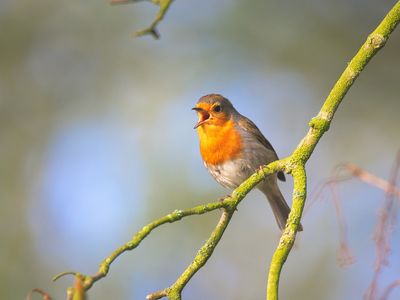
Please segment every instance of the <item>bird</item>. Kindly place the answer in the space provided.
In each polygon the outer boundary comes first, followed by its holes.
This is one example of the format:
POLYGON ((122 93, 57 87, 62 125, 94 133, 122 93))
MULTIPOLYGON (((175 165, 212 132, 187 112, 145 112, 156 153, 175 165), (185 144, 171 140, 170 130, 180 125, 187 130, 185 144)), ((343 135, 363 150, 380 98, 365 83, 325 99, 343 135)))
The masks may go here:
MULTIPOLYGON (((272 145, 264 136, 255 124, 249 119, 239 113, 228 99, 219 94, 209 94, 200 98, 193 109, 198 115, 198 119, 197 123, 194 127, 197 131, 199 139, 201 156, 205 166, 214 179, 224 187, 232 190, 236 188, 245 180, 257 170, 273 161, 278 160, 278 157, 272 145)), ((277 180, 286 181, 283 171, 266 176, 266 178, 256 186, 266 197, 271 207, 280 231, 284 229, 290 212, 290 208, 280 190, 278 185, 277 180)), ((300 231, 302 227, 300 223, 300 231)))

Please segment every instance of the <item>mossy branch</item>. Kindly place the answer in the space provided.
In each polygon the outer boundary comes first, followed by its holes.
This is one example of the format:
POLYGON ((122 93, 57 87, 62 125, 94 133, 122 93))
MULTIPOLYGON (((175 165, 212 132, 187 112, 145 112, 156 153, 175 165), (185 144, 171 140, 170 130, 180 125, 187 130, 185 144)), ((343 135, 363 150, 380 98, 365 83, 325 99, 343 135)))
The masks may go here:
POLYGON ((184 210, 176 210, 169 214, 150 223, 137 232, 131 240, 117 249, 100 264, 98 271, 95 275, 85 275, 73 272, 64 272, 54 277, 53 280, 57 280, 62 276, 71 274, 80 278, 86 291, 92 287, 94 283, 107 275, 113 261, 125 252, 135 249, 152 231, 163 224, 176 222, 187 216, 196 215, 200 215, 218 209, 223 209, 221 217, 210 237, 200 249, 192 262, 173 285, 161 291, 153 293, 148 295, 147 299, 159 299, 166 296, 170 299, 181 299, 181 292, 191 278, 207 261, 212 254, 238 205, 253 188, 267 176, 283 169, 285 164, 283 160, 278 160, 259 170, 251 176, 222 201, 213 202, 191 208, 184 210))
MULTIPOLYGON (((158 6, 159 6, 159 10, 155 18, 151 24, 146 28, 135 32, 135 36, 151 35, 153 38, 158 39, 160 38, 160 35, 157 30, 157 26, 163 19, 173 1, 174 0, 146 0, 158 6)), ((141 1, 145 1, 143 0, 111 0, 111 4, 124 4, 133 3, 141 1)))
POLYGON ((350 62, 332 89, 324 103, 318 115, 309 122, 310 130, 293 153, 288 159, 290 169, 294 178, 294 186, 292 207, 285 230, 283 231, 280 241, 271 261, 267 284, 266 298, 270 300, 278 300, 278 295, 279 281, 280 273, 294 243, 304 205, 306 198, 306 176, 305 165, 323 134, 328 130, 334 115, 345 95, 361 72, 365 67, 373 56, 384 46, 390 35, 400 21, 400 1, 398 1, 375 30, 370 34, 365 42, 350 62))
MULTIPOLYGON (((94 283, 108 274, 112 262, 124 252, 135 249, 153 230, 164 224, 178 221, 185 217, 193 215, 200 215, 221 208, 223 211, 219 221, 209 238, 197 253, 193 261, 176 281, 171 286, 147 296, 148 300, 159 299, 165 297, 175 300, 180 300, 182 290, 195 273, 207 262, 221 238, 238 205, 251 190, 268 175, 282 170, 294 177, 294 184, 292 208, 285 228, 280 239, 278 246, 272 258, 268 277, 266 297, 270 300, 278 299, 279 280, 281 271, 294 243, 299 226, 306 198, 306 173, 305 166, 322 135, 328 130, 334 115, 345 95, 356 79, 372 57, 384 46, 390 35, 400 21, 400 0, 392 9, 377 28, 368 37, 366 41, 348 65, 332 89, 324 103, 318 115, 311 120, 309 124, 310 128, 307 134, 289 157, 273 162, 259 170, 251 176, 222 201, 214 202, 198 206, 185 210, 177 210, 144 226, 130 241, 116 250, 100 264, 98 272, 91 276, 73 273, 86 292, 94 283)), ((150 27, 138 33, 140 34, 152 34, 157 37, 155 28, 158 23, 162 19, 172 0, 153 0, 152 2, 160 6, 159 15, 150 27)), ((138 2, 136 0, 113 0, 112 3, 138 2)), ((68 273, 64 273, 54 278, 56 279, 68 273)))
POLYGON ((148 300, 153 300, 162 298, 166 296, 172 300, 181 300, 181 292, 188 282, 193 276, 208 260, 211 256, 214 250, 222 236, 235 210, 225 208, 216 227, 213 231, 210 237, 202 247, 201 247, 193 261, 182 274, 173 285, 161 291, 150 294, 145 298, 148 300))

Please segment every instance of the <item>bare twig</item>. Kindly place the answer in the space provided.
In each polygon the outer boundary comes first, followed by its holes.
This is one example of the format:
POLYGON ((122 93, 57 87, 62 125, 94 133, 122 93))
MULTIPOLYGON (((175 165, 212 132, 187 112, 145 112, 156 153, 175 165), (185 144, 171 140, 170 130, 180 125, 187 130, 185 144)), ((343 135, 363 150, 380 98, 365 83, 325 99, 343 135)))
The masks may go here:
POLYGON ((337 258, 339 265, 343 267, 351 264, 354 262, 355 258, 349 246, 347 234, 347 225, 346 220, 343 213, 339 198, 336 191, 336 185, 332 183, 328 186, 330 186, 332 194, 332 199, 334 204, 339 226, 339 248, 337 252, 337 258))
MULTIPOLYGON (((155 18, 151 24, 151 25, 144 29, 135 32, 135 36, 151 35, 153 38, 158 39, 160 38, 160 35, 157 30, 157 26, 163 19, 173 1, 174 0, 147 0, 149 1, 158 6, 159 6, 159 10, 155 18)), ((111 0, 111 4, 125 4, 139 2, 138 0, 111 0)), ((145 0, 139 0, 143 1, 145 0)))
POLYGON ((43 290, 39 288, 34 288, 36 289, 31 290, 28 294, 26 298, 27 300, 31 300, 34 293, 37 293, 41 295, 43 299, 44 300, 52 300, 51 296, 43 290))
MULTIPOLYGON (((357 179, 368 184, 384 191, 386 195, 391 195, 400 200, 400 190, 395 186, 393 182, 387 181, 371 173, 352 163, 339 163, 334 169, 329 179, 318 185, 318 187, 313 192, 307 209, 318 200, 320 200, 326 188, 330 189, 337 216, 339 227, 339 238, 340 240, 339 244, 338 257, 339 264, 343 266, 353 262, 354 258, 350 249, 349 246, 347 234, 347 223, 343 213, 340 199, 337 193, 337 184, 340 182, 348 181, 352 179, 357 179)), ((393 165, 396 166, 397 162, 393 165)))
POLYGON ((385 194, 385 200, 380 210, 379 215, 378 222, 376 226, 373 238, 374 238, 376 251, 376 257, 374 269, 374 275, 370 285, 365 295, 365 300, 373 300, 377 298, 378 290, 378 281, 383 268, 388 265, 390 250, 391 252, 390 239, 396 219, 397 209, 395 201, 396 197, 395 192, 396 188, 395 187, 399 173, 400 163, 400 153, 399 151, 391 173, 389 183, 386 187, 385 194))
MULTIPOLYGON (((400 150, 393 165, 389 182, 351 163, 341 163, 334 169, 330 178, 322 185, 317 190, 314 194, 319 197, 326 187, 330 187, 332 197, 336 210, 339 227, 340 243, 338 254, 339 262, 342 266, 353 260, 353 256, 349 247, 347 235, 346 220, 343 214, 339 198, 336 189, 337 183, 352 179, 358 179, 385 192, 385 200, 379 212, 378 222, 375 230, 374 237, 376 248, 376 258, 373 277, 364 298, 368 300, 377 299, 378 294, 378 281, 383 267, 388 264, 388 257, 390 253, 390 236, 394 227, 397 213, 396 199, 400 199, 400 191, 396 186, 397 177, 399 176, 400 160, 400 150)), ((381 299, 385 299, 392 289, 397 286, 399 281, 394 281, 390 286, 386 288, 381 299)))
POLYGON ((380 300, 387 300, 391 292, 396 288, 400 286, 400 279, 393 281, 384 291, 380 300))
POLYGON ((400 190, 396 186, 391 183, 363 169, 352 163, 343 163, 337 166, 338 174, 342 169, 348 172, 353 176, 338 178, 334 178, 333 181, 337 182, 353 178, 358 179, 368 184, 376 187, 400 199, 400 190))

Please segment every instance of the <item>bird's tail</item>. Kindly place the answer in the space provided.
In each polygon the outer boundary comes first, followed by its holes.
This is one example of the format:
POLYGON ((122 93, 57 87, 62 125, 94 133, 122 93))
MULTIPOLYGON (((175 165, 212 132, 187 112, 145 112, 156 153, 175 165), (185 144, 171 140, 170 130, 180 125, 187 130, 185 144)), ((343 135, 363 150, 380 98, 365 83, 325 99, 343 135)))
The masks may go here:
MULTIPOLYGON (((290 212, 290 208, 286 202, 279 188, 275 178, 266 178, 265 182, 260 183, 258 187, 266 196, 271 207, 277 223, 280 229, 283 230, 285 227, 288 216, 290 212)), ((304 230, 300 223, 299 230, 300 231, 304 230)))

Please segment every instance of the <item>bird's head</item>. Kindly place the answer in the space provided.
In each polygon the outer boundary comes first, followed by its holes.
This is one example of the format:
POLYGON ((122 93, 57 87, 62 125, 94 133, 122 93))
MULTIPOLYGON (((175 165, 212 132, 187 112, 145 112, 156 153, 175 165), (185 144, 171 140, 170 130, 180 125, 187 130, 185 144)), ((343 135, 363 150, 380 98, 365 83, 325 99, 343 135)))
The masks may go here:
POLYGON ((198 121, 194 128, 197 128, 203 126, 222 126, 232 118, 232 116, 236 111, 230 101, 221 95, 217 94, 210 94, 200 98, 197 103, 195 107, 191 109, 196 111, 198 115, 198 121))

